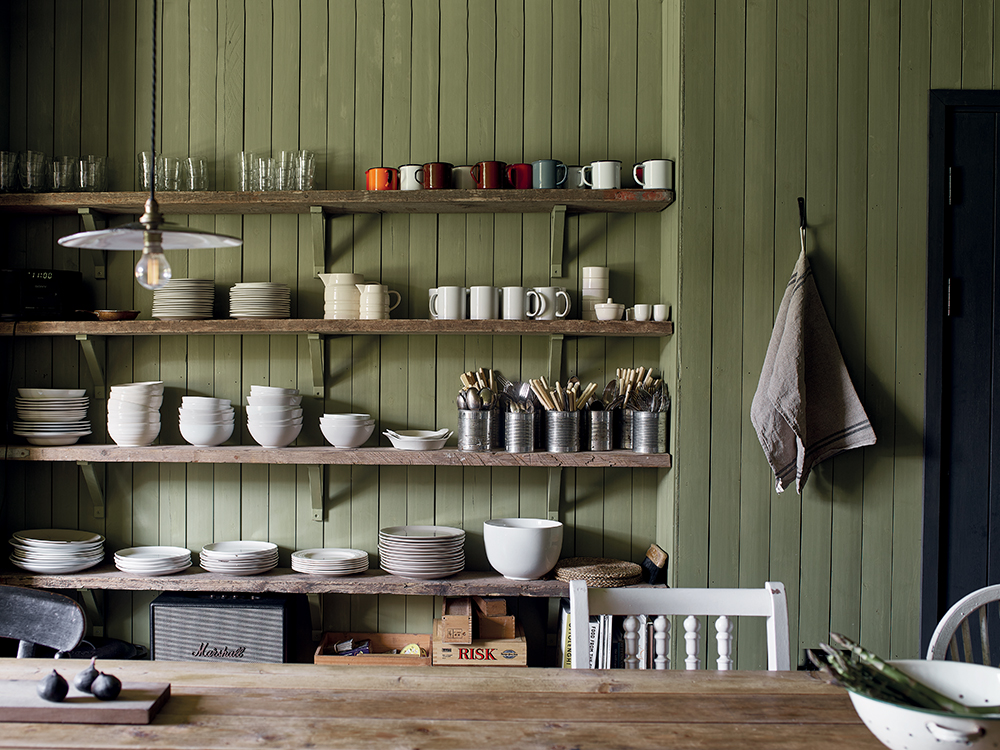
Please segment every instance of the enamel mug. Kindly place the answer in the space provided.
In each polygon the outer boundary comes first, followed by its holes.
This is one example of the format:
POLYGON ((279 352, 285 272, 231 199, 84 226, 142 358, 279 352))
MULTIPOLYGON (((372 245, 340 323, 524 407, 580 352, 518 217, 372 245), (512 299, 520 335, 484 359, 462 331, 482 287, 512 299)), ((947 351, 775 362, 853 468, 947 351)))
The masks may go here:
POLYGON ((376 167, 366 170, 366 180, 367 190, 399 190, 399 174, 397 169, 390 167, 376 167))
POLYGON ((586 189, 590 186, 584 182, 583 175, 584 166, 574 165, 566 167, 566 177, 565 181, 561 187, 568 189, 586 189))
POLYGON ((552 189, 561 187, 565 184, 567 176, 567 169, 565 164, 560 161, 552 159, 535 160, 532 165, 532 174, 533 188, 538 189, 552 189))
POLYGON ((400 189, 404 191, 420 190, 423 189, 423 169, 422 165, 412 164, 399 166, 400 189))
POLYGON ((595 161, 583 168, 583 182, 592 189, 619 189, 621 185, 621 162, 617 160, 605 160, 601 161, 595 161))
POLYGON ((633 168, 633 175, 638 185, 644 189, 673 189, 674 179, 674 162, 666 159, 654 159, 635 164, 633 168))
POLYGON ((560 287, 537 287, 533 289, 540 297, 540 310, 534 317, 538 320, 552 320, 566 318, 571 308, 571 300, 565 289, 560 287), (560 299, 564 302, 563 309, 559 310, 560 299))

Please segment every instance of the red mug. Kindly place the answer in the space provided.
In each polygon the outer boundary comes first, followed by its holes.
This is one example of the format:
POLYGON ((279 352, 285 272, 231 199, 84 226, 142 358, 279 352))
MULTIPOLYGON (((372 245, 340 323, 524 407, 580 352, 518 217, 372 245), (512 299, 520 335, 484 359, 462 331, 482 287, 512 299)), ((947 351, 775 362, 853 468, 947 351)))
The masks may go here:
POLYGON ((532 170, 532 165, 526 163, 510 164, 506 170, 507 185, 511 188, 516 189, 528 189, 532 188, 533 181, 532 170))
POLYGON ((478 189, 495 189, 503 187, 505 175, 504 175, 506 163, 498 161, 483 161, 475 165, 471 171, 472 177, 475 181, 478 189))
POLYGON ((399 174, 397 169, 392 167, 377 167, 366 170, 366 178, 367 190, 399 190, 399 174))
POLYGON ((424 189, 452 189, 452 171, 453 165, 445 162, 431 162, 423 165, 423 174, 422 181, 424 189))

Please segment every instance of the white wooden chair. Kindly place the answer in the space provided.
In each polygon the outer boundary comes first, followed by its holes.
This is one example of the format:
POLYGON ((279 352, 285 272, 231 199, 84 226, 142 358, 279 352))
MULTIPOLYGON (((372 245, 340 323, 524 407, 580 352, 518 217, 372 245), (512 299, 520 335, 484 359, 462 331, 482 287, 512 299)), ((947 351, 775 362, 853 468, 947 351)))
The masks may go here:
POLYGON ((638 668, 637 652, 637 615, 656 616, 653 622, 654 637, 652 645, 655 669, 669 669, 670 615, 684 615, 685 668, 689 670, 700 668, 700 616, 714 616, 718 649, 717 668, 724 671, 732 668, 732 616, 766 617, 768 670, 787 670, 791 668, 786 596, 783 583, 769 582, 759 589, 625 587, 621 588, 589 588, 584 580, 570 581, 570 635, 572 668, 589 668, 589 653, 588 648, 578 648, 576 644, 590 644, 589 621, 592 614, 625 615, 625 668, 638 668))
MULTIPOLYGON (((939 622, 931 637, 926 659, 946 659, 950 655, 952 660, 996 666, 990 655, 987 609, 989 604, 1000 601, 1000 585, 992 585, 977 590, 963 597, 950 608, 939 622), (972 620, 976 621, 974 630, 970 624, 972 620)), ((995 629, 999 620, 995 618, 992 621, 995 629)), ((994 608, 995 615, 1000 615, 1000 610, 994 608)))

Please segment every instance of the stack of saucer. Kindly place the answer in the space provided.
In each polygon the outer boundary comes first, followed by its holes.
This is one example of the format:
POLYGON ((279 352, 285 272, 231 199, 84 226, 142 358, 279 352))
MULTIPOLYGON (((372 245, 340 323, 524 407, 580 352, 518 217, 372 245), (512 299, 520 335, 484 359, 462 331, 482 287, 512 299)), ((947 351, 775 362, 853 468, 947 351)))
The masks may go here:
POLYGON ((263 447, 272 448, 279 448, 287 446, 297 438, 302 429, 303 411, 300 405, 302 398, 298 389, 251 385, 251 392, 247 399, 247 428, 254 440, 263 447))
POLYGON ((278 549, 276 544, 268 542, 242 541, 227 541, 208 544, 203 547, 199 556, 200 567, 210 572, 223 573, 233 575, 251 575, 265 572, 277 566, 278 560, 278 549))
POLYGON ((84 389, 46 389, 18 388, 19 397, 14 399, 18 417, 13 423, 13 434, 26 438, 29 443, 36 445, 70 445, 76 443, 80 437, 91 434, 91 427, 87 415, 89 400, 84 389))
POLYGON ((162 288, 154 291, 152 317, 164 320, 188 320, 209 319, 213 318, 214 292, 214 279, 173 278, 162 288))
POLYGON ((164 386, 162 381, 149 381, 111 386, 108 402, 108 434, 120 446, 134 447, 150 445, 160 432, 160 416, 159 409, 162 404, 164 386))
POLYGON ((230 317, 237 318, 290 318, 290 287, 286 284, 263 282, 236 283, 230 290, 230 317))
POLYGON ((317 548, 295 551, 291 557, 291 566, 294 571, 315 575, 327 575, 332 576, 355 575, 365 572, 369 568, 368 553, 362 550, 341 548, 317 548))
POLYGON ((404 578, 435 579, 451 576, 463 570, 465 562, 464 549, 465 532, 461 529, 441 526, 398 526, 381 529, 379 533, 379 550, 381 561, 380 567, 387 572, 404 578))
POLYGON ((182 406, 178 409, 179 421, 179 429, 183 438, 196 447, 208 447, 220 445, 232 436, 234 429, 234 411, 230 400, 206 397, 182 396, 182 406))
POLYGON ((595 310, 595 304, 605 303, 610 295, 609 284, 609 268, 597 266, 583 266, 582 286, 581 290, 582 310, 581 317, 585 320, 598 320, 595 310))
POLYGON ((92 567, 104 559, 103 536, 92 532, 68 529, 33 529, 15 532, 10 542, 14 549, 10 559, 17 567, 34 572, 55 574, 76 572, 92 567))
POLYGON ((116 566, 120 571, 142 576, 153 576, 174 574, 183 571, 192 565, 191 551, 185 548, 169 546, 143 546, 123 549, 116 552, 114 557, 116 566))

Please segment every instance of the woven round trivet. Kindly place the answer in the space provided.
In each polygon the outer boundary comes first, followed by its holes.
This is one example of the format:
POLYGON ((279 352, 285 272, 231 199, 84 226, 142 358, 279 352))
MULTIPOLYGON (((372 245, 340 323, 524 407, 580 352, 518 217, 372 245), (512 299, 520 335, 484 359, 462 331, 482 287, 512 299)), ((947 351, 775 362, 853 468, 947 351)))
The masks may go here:
POLYGON ((642 577, 642 569, 640 565, 626 561, 608 558, 583 557, 561 559, 553 570, 556 579, 561 581, 582 580, 586 581, 588 586, 606 588, 629 586, 640 582, 642 577))

